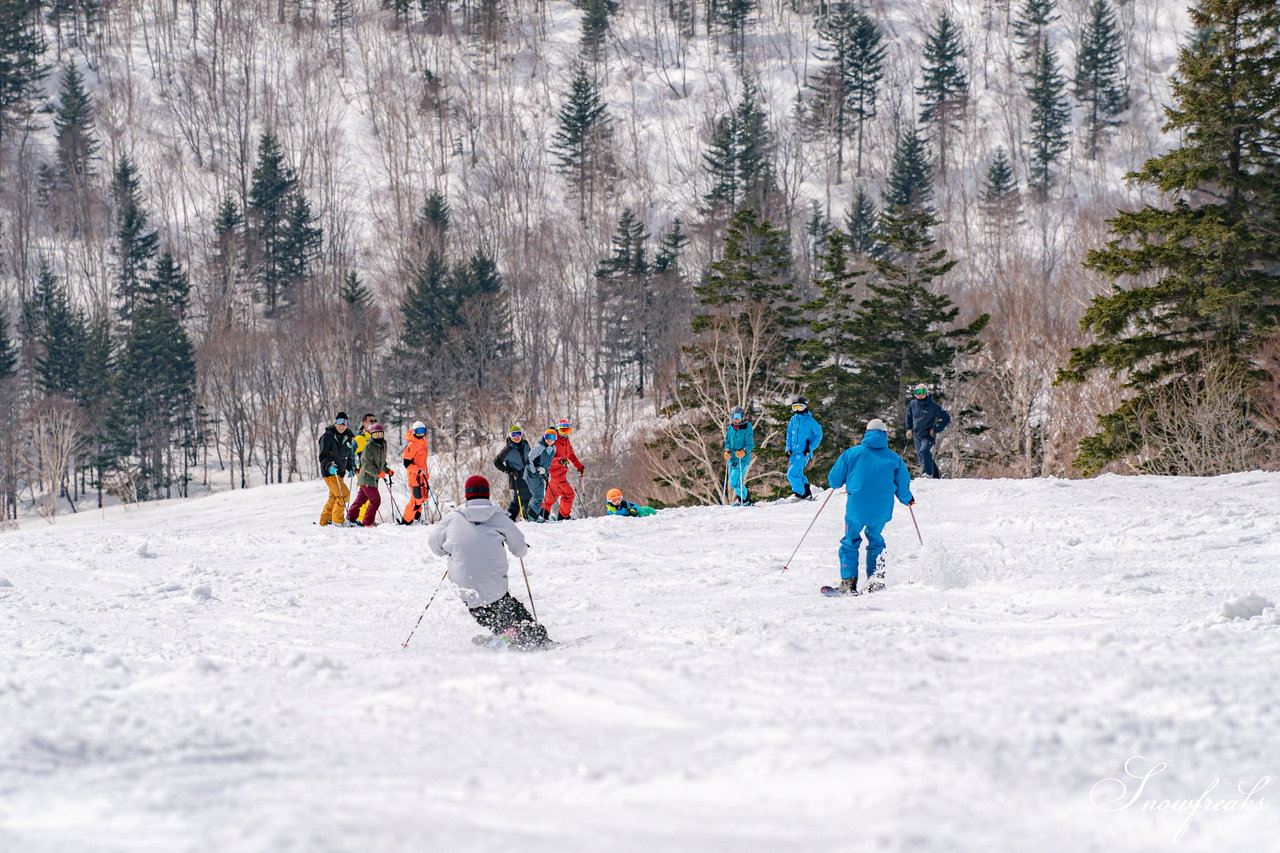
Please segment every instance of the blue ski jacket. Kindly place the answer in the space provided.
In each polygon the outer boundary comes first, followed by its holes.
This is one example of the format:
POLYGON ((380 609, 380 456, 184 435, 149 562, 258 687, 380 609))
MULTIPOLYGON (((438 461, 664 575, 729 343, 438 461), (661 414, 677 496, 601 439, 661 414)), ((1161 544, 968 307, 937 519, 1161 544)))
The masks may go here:
POLYGON ((927 396, 922 400, 912 399, 908 404, 905 420, 905 429, 913 432, 913 437, 926 438, 931 429, 935 433, 941 433, 950 423, 951 417, 931 396, 927 396))
POLYGON ((814 453, 822 440, 823 434, 821 426, 809 411, 795 413, 788 423, 786 443, 786 453, 791 454, 801 453, 809 456, 814 453))
POLYGON ((904 460, 889 448, 886 433, 880 430, 869 430, 860 444, 843 451, 829 473, 828 481, 831 488, 847 487, 846 519, 855 520, 862 525, 883 525, 892 518, 894 496, 905 505, 914 500, 910 488, 910 475, 904 460))
POLYGON ((754 450, 754 429, 752 423, 744 421, 742 426, 736 426, 731 422, 726 429, 724 449, 730 451, 744 450, 749 454, 754 450))

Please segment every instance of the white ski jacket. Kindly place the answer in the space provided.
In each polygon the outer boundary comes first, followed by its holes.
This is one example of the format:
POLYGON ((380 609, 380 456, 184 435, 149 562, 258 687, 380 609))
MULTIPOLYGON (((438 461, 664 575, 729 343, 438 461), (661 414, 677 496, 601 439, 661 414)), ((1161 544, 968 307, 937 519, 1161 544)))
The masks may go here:
POLYGON ((435 554, 448 557, 448 576, 457 588, 459 595, 470 609, 494 603, 508 592, 508 561, 503 549, 503 542, 513 555, 521 558, 528 552, 528 546, 521 531, 505 512, 486 499, 472 499, 448 513, 442 521, 434 526, 428 538, 428 545, 435 554))

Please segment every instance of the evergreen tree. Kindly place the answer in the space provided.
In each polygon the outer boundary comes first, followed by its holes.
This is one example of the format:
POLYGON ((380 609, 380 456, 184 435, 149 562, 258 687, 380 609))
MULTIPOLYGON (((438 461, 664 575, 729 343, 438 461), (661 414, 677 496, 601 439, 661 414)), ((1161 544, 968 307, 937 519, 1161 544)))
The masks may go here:
POLYGON ((596 272, 599 319, 601 377, 604 383, 606 409, 613 402, 614 380, 627 366, 635 366, 637 394, 643 396, 644 378, 648 369, 648 321, 650 310, 650 267, 646 252, 646 243, 649 237, 644 225, 628 207, 620 215, 612 243, 612 254, 598 265, 596 272))
POLYGON ((1047 27, 1059 18, 1055 6, 1056 0, 1024 0, 1012 22, 1015 42, 1022 48, 1018 58, 1025 63, 1032 62, 1043 47, 1047 46, 1047 27))
POLYGON ((506 365, 514 346, 511 316, 507 293, 494 260, 480 250, 455 267, 452 277, 453 286, 457 294, 456 303, 460 306, 459 321, 454 337, 455 343, 450 350, 457 362, 457 370, 463 386, 484 390, 498 388, 498 378, 508 369, 506 365))
POLYGON ((906 212, 917 212, 929 215, 912 221, 930 228, 933 223, 931 202, 933 193, 931 179, 931 169, 924 142, 915 128, 909 128, 904 131, 896 149, 886 192, 883 197, 884 207, 884 216, 892 215, 902 218, 906 212))
POLYGON ((1043 40, 1036 54, 1033 69, 1028 78, 1027 94, 1032 106, 1029 130, 1031 137, 1025 144, 1031 150, 1028 184, 1040 199, 1044 200, 1053 181, 1053 167, 1059 157, 1068 147, 1067 135, 1070 119, 1070 111, 1065 94, 1066 81, 1057 68, 1056 53, 1047 40, 1043 40))
POLYGON ((938 293, 936 282, 956 265, 944 249, 936 249, 930 233, 937 220, 926 210, 902 206, 891 208, 882 218, 882 239, 890 252, 887 260, 872 260, 875 271, 865 284, 871 294, 861 303, 846 332, 850 340, 844 351, 856 352, 855 373, 848 381, 849 410, 855 414, 854 426, 875 415, 896 423, 903 412, 902 397, 907 384, 924 381, 937 383, 956 374, 956 358, 976 352, 980 347, 977 336, 990 320, 985 314, 965 326, 954 326, 959 310, 945 294, 938 293))
POLYGON ((961 118, 969 102, 969 86, 966 73, 961 66, 965 55, 958 29, 947 14, 943 13, 939 17, 935 28, 926 41, 924 50, 923 84, 915 90, 921 101, 920 123, 930 128, 938 160, 939 171, 945 177, 950 132, 959 131, 961 118))
POLYGON ((171 309, 158 299, 139 307, 119 359, 116 377, 117 436, 122 444, 118 449, 121 456, 136 456, 138 461, 136 484, 138 498, 144 500, 172 496, 172 486, 177 482, 172 452, 177 438, 193 418, 196 372, 194 350, 189 338, 171 309))
POLYGON ((190 291, 189 278, 170 252, 166 250, 161 256, 148 282, 148 288, 143 300, 148 304, 157 304, 167 308, 181 321, 184 317, 188 306, 190 291))
POLYGON ((405 354, 431 357, 444 341, 449 325, 456 320, 457 307, 454 303, 454 295, 450 289, 448 264, 442 254, 431 251, 417 270, 401 304, 403 323, 398 345, 405 354))
POLYGON ((599 61, 600 53, 608 34, 611 16, 617 13, 619 6, 618 0, 582 0, 578 4, 584 13, 582 18, 580 43, 585 54, 594 63, 599 61))
POLYGON ((348 271, 342 279, 339 294, 342 301, 357 311, 369 307, 372 298, 368 289, 363 283, 355 271, 348 271))
POLYGON ((245 252, 244 221, 234 196, 226 195, 218 207, 213 226, 213 242, 208 271, 211 295, 209 307, 209 320, 211 328, 217 330, 226 329, 231 326, 241 282, 245 274, 245 252))
POLYGON ((92 173, 92 162, 99 146, 93 134, 93 109, 92 100, 84 88, 82 76, 74 64, 69 64, 64 71, 59 99, 54 115, 54 125, 57 143, 58 176, 68 186, 76 190, 84 188, 87 180, 92 173))
POLYGON ((859 374, 859 351, 862 342, 855 334, 860 280, 868 271, 850 269, 847 238, 837 231, 828 236, 818 257, 818 272, 812 280, 819 297, 804 307, 805 313, 812 318, 812 335, 802 346, 804 372, 802 382, 810 397, 822 400, 825 450, 821 464, 859 440, 866 420, 861 405, 859 390, 865 381, 859 374))
POLYGON ((251 248, 254 276, 261 288, 267 307, 268 316, 274 315, 280 304, 286 302, 289 289, 303 280, 318 252, 322 237, 306 199, 301 193, 295 173, 286 165, 283 152, 273 134, 266 132, 261 137, 246 214, 247 230, 251 248))
POLYGON ((729 209, 750 205, 762 210, 769 191, 771 180, 769 156, 771 148, 771 140, 764 111, 758 102, 758 91, 754 82, 749 79, 744 81, 742 95, 734 111, 719 121, 711 149, 703 155, 705 168, 714 180, 711 190, 704 198, 717 209, 729 209))
POLYGON ((1090 159, 1095 159, 1109 128, 1118 123, 1117 118, 1128 106, 1127 87, 1122 67, 1123 42, 1115 16, 1106 0, 1094 0, 1089 9, 1089 17, 1080 36, 1080 47, 1077 55, 1075 81, 1075 98, 1085 107, 1086 133, 1086 152, 1090 159))
POLYGON ((577 67, 565 102, 558 113, 559 128, 553 136, 551 150, 556 158, 556 170, 568 178, 574 195, 578 199, 580 221, 586 222, 586 205, 593 198, 597 182, 603 178, 610 168, 610 118, 597 86, 584 64, 577 67))
POLYGON ((730 51, 735 58, 739 74, 742 74, 745 51, 745 33, 752 16, 757 7, 757 0, 719 0, 716 6, 718 18, 730 35, 730 51))
POLYGON ((148 215, 142 205, 140 183, 136 168, 126 154, 120 159, 114 173, 111 190, 116 209, 116 238, 114 248, 118 266, 115 290, 121 305, 120 314, 126 323, 130 321, 143 291, 150 264, 157 250, 158 234, 148 230, 148 215))
POLYGON ((1127 284, 1095 298, 1081 322, 1096 341, 1073 352, 1058 381, 1081 381, 1099 369, 1122 375, 1131 394, 1118 409, 1099 418, 1100 433, 1082 442, 1077 464, 1092 472, 1108 462, 1140 453, 1146 442, 1141 425, 1141 412, 1170 387, 1198 392, 1207 371, 1217 368, 1252 370, 1260 344, 1280 326, 1280 153, 1275 144, 1280 134, 1280 8, 1271 0, 1202 0, 1190 11, 1195 37, 1180 51, 1166 131, 1175 131, 1182 145, 1150 160, 1128 179, 1173 198, 1167 207, 1147 206, 1109 219, 1112 235, 1106 247, 1089 252, 1086 266, 1127 284))
POLYGON ((17 366, 17 348, 10 336, 8 321, 5 311, 0 307, 0 382, 15 374, 17 366))
POLYGON ((880 256, 882 247, 876 235, 878 228, 878 214, 875 204, 862 188, 859 188, 845 220, 843 248, 856 257, 865 259, 880 256))
POLYGON ((851 2, 835 3, 829 15, 819 20, 818 31, 823 43, 818 55, 832 63, 812 83, 818 95, 818 109, 824 129, 834 134, 838 140, 836 175, 839 184, 843 163, 843 144, 850 121, 856 126, 857 155, 855 172, 860 175, 863 149, 863 132, 866 122, 875 116, 878 87, 882 78, 885 48, 882 44, 882 34, 876 24, 851 2))
POLYGON ((433 191, 426 200, 415 224, 418 255, 424 255, 431 250, 443 255, 447 250, 447 236, 450 223, 450 209, 446 198, 440 191, 433 191))
POLYGON ((25 310, 40 351, 34 362, 34 371, 38 388, 47 395, 62 395, 74 400, 79 394, 81 383, 81 365, 84 355, 88 330, 84 313, 71 302, 66 287, 42 259, 35 291, 25 310))
POLYGON ((687 235, 683 231, 682 221, 678 218, 673 221, 671 228, 664 234, 658 251, 655 255, 653 266, 653 271, 658 274, 667 274, 674 271, 678 273, 678 262, 681 254, 689 242, 687 235))
POLYGON ((1016 221, 1019 208, 1019 195, 1017 183, 1012 166, 1004 149, 997 148, 991 159, 986 174, 981 194, 982 209, 994 227, 1006 230, 1016 221))
MULTIPOLYGON (((742 303, 756 303, 766 306, 775 314, 774 322, 783 322, 786 317, 794 315, 797 298, 786 234, 760 218, 754 209, 746 208, 735 213, 728 223, 721 258, 711 263, 700 284, 693 289, 703 308, 722 309, 742 303)), ((693 326, 695 333, 702 330, 713 312, 696 315, 693 326)))
POLYGON ((39 83, 50 72, 43 60, 45 45, 34 14, 39 12, 26 0, 0 0, 0 141, 3 141, 10 129, 33 112, 39 92, 39 83))

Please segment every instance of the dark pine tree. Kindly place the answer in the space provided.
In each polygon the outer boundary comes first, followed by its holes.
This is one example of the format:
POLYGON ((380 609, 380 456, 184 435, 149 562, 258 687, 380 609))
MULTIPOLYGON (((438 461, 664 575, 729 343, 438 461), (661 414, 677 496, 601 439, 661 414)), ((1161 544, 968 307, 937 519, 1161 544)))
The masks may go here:
POLYGON ((959 131, 961 120, 969 102, 969 82, 962 66, 965 55, 959 30, 947 13, 942 13, 926 41, 924 50, 923 84, 915 90, 921 101, 920 123, 929 129, 938 157, 939 173, 945 177, 951 135, 959 131))
POLYGON ((46 395, 61 395, 74 400, 79 394, 81 383, 81 364, 84 357, 88 332, 87 322, 83 312, 71 302, 66 287, 42 259, 36 289, 24 310, 40 351, 33 362, 37 387, 46 395))
POLYGON ((1094 337, 1094 342, 1073 352, 1058 381, 1081 381, 1101 369, 1124 378, 1131 395, 1115 410, 1099 418, 1100 433, 1082 441, 1077 463, 1085 472, 1141 452, 1145 444, 1140 415, 1169 386, 1197 391, 1214 365, 1253 374, 1260 346, 1280 325, 1280 157, 1274 141, 1280 137, 1280 7, 1271 0, 1202 0, 1191 11, 1194 39, 1180 50, 1166 129, 1176 131, 1180 147, 1149 160, 1128 179, 1171 198, 1167 207, 1147 206, 1109 219, 1112 235, 1105 248, 1090 251, 1085 265, 1118 281, 1115 289, 1095 298, 1081 322, 1094 337))
POLYGON ((1080 36, 1080 46, 1077 55, 1074 93, 1077 100, 1085 109, 1086 154, 1095 160, 1110 128, 1118 124, 1118 118, 1128 107, 1127 85, 1122 65, 1124 44, 1115 15, 1105 0, 1094 0, 1089 9, 1089 17, 1080 36))
POLYGON ((156 232, 148 229, 148 215, 142 205, 140 186, 137 170, 126 154, 121 157, 114 172, 111 190, 116 210, 116 237, 113 249, 118 264, 115 292, 120 304, 120 316, 126 323, 130 322, 146 283, 149 268, 157 250, 158 236, 156 232))
POLYGON ((372 297, 368 289, 355 271, 349 271, 342 277, 338 295, 344 303, 356 310, 361 310, 368 307, 371 303, 372 297))
POLYGON ((856 257, 865 259, 880 256, 882 247, 876 235, 878 229, 878 212, 874 203, 860 186, 845 220, 843 248, 856 257))
POLYGON ((580 44, 585 55, 593 64, 599 62, 601 52, 608 35, 611 17, 619 10, 619 0, 581 0, 578 4, 583 12, 581 27, 580 44))
POLYGON ((1056 13, 1056 0, 1023 0, 1011 23, 1015 41, 1021 48, 1018 57, 1024 63, 1032 64, 1039 51, 1047 44, 1047 27, 1060 16, 1056 13))
POLYGON ((998 147, 992 157, 985 176, 981 194, 981 206, 992 227, 1006 232, 1017 220, 1020 204, 1018 185, 1012 166, 1004 149, 998 147))
POLYGON ((596 272, 599 336, 601 341, 599 374, 604 391, 607 411, 615 402, 620 377, 634 373, 636 395, 643 397, 645 376, 649 368, 648 331, 651 292, 649 279, 651 270, 646 251, 646 243, 649 237, 643 222, 638 219, 630 208, 625 208, 619 218, 612 242, 612 253, 598 264, 596 272))
POLYGON ((92 162, 98 149, 98 143, 94 135, 92 100, 84 88, 83 77, 74 64, 70 64, 64 69, 58 103, 55 109, 53 122, 57 144, 58 177, 61 183, 77 193, 83 191, 92 172, 92 162))
MULTIPOLYGON (((931 202, 933 195, 931 176, 931 165, 928 159, 925 143, 915 128, 907 128, 903 133, 896 148, 886 191, 883 200, 886 215, 891 212, 900 215, 902 211, 922 212, 932 214, 931 202)), ((932 220, 918 220, 931 226, 932 220)))
POLYGON ((757 0, 720 0, 717 4, 718 20, 729 34, 730 53, 734 56, 739 75, 742 76, 745 51, 746 30, 757 7, 757 0))
POLYGON ((1030 149, 1028 185, 1040 200, 1045 199, 1054 179, 1054 165, 1068 146, 1067 136, 1070 119, 1070 110, 1065 96, 1066 81, 1058 69, 1055 50, 1047 40, 1042 40, 1035 56, 1033 68, 1028 77, 1027 94, 1032 106, 1029 129, 1031 138, 1024 143, 1030 149))
POLYGON ((558 114, 558 129, 552 138, 551 150, 556 159, 556 170, 567 177, 578 204, 579 221, 585 223, 587 206, 594 197, 596 186, 607 174, 611 160, 609 148, 610 136, 610 117, 595 82, 584 65, 578 65, 565 101, 558 114))
POLYGON ((169 250, 162 253, 148 282, 148 286, 144 298, 145 302, 158 304, 169 309, 180 322, 185 317, 190 297, 190 285, 188 277, 169 250))
POLYGON ((0 307, 0 382, 14 375, 17 368, 17 348, 13 340, 10 336, 8 320, 4 310, 0 307))
POLYGON ((265 301, 267 316, 273 316, 281 304, 288 302, 288 291, 306 276, 310 264, 317 254, 322 237, 306 199, 301 193, 295 173, 285 162, 283 151, 272 133, 266 132, 261 136, 245 217, 253 271, 265 301))
POLYGON ((716 210, 727 211, 742 206, 750 206, 761 211, 768 196, 771 182, 770 163, 771 138, 767 126, 767 117, 758 100, 758 89, 752 80, 746 79, 741 97, 733 112, 719 120, 710 151, 704 153, 704 167, 713 179, 712 189, 704 197, 716 210))
POLYGON ((11 128, 26 120, 35 110, 40 81, 50 72, 43 60, 45 44, 38 25, 39 6, 26 0, 0 0, 0 142, 5 140, 11 128))
POLYGON ((448 245, 447 241, 450 222, 450 209, 445 195, 438 191, 433 191, 426 200, 415 222, 415 255, 422 258, 429 252, 433 251, 442 256, 447 253, 448 245))
POLYGON ((844 142, 852 123, 855 133, 857 154, 855 173, 860 175, 863 147, 863 133, 866 122, 875 116, 879 84, 882 78, 885 48, 882 44, 882 33, 873 21, 851 2, 839 2, 832 6, 830 14, 819 19, 818 32, 822 42, 818 52, 820 57, 830 63, 811 83, 817 95, 815 109, 821 129, 836 136, 838 143, 837 149, 836 182, 840 183, 843 166, 844 142))

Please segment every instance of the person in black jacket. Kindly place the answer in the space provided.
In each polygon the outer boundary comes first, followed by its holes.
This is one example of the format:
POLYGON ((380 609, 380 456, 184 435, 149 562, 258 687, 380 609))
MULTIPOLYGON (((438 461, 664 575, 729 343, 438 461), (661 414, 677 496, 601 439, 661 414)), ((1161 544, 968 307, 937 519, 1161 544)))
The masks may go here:
POLYGON ((532 519, 531 494, 527 478, 531 474, 530 445, 523 437, 523 431, 519 425, 514 425, 509 431, 505 445, 494 461, 495 467, 507 475, 512 494, 512 498, 507 508, 507 512, 513 522, 523 514, 527 518, 532 519))
POLYGON ((353 434, 348 426, 348 418, 345 412, 339 411, 335 417, 334 423, 325 430, 319 440, 319 453, 318 458, 321 474, 330 492, 319 521, 320 526, 332 524, 342 525, 345 519, 345 512, 350 491, 344 479, 354 470, 353 434))
POLYGON ((913 389, 913 398, 908 405, 905 419, 906 437, 912 440, 924 476, 935 478, 942 477, 931 453, 938 437, 950 423, 951 417, 930 395, 926 385, 920 384, 913 389))

